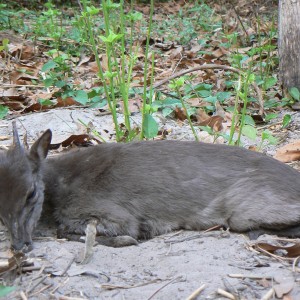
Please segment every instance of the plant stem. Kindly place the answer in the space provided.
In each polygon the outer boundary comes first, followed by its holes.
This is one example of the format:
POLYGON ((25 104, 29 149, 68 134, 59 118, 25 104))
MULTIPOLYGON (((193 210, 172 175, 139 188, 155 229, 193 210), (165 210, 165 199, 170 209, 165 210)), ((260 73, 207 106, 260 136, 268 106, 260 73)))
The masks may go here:
POLYGON ((144 137, 144 129, 145 127, 144 122, 146 113, 147 95, 146 96, 147 90, 147 83, 148 63, 148 58, 149 46, 150 36, 152 29, 152 20, 154 8, 154 0, 151 0, 150 9, 149 25, 148 28, 146 46, 145 54, 144 73, 144 86, 143 95, 142 118, 142 122, 140 138, 142 140, 144 137))
POLYGON ((192 123, 191 119, 189 115, 185 104, 180 92, 179 88, 176 85, 175 89, 178 95, 181 102, 183 108, 187 117, 189 125, 192 131, 196 141, 199 142, 199 139, 192 123))

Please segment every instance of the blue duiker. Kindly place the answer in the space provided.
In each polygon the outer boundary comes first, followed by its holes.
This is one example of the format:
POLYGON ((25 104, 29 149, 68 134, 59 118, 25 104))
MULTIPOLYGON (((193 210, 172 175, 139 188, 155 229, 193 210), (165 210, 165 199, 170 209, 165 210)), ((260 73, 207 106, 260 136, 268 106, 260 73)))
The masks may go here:
POLYGON ((43 211, 41 219, 48 218, 54 219, 60 236, 76 240, 84 234, 87 223, 95 219, 97 223, 97 241, 102 244, 115 247, 136 244, 138 239, 147 239, 176 229, 203 230, 216 225, 222 225, 236 232, 271 233, 295 237, 300 237, 300 173, 286 165, 262 154, 250 151, 243 148, 194 142, 164 141, 139 142, 124 144, 109 143, 78 150, 52 158, 46 159, 51 140, 51 131, 47 130, 33 145, 28 152, 20 144, 16 128, 13 129, 14 141, 10 149, 0 154, 0 215, 11 236, 12 247, 17 250, 31 250, 33 231, 43 211))

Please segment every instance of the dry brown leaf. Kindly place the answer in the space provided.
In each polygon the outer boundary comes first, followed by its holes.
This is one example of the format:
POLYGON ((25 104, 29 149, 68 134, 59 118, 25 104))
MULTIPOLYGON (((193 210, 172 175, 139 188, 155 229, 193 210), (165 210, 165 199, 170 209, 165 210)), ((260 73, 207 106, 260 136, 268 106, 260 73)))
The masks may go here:
POLYGON ((198 124, 201 126, 208 126, 212 128, 215 132, 218 132, 222 130, 223 129, 223 125, 224 119, 222 116, 218 115, 210 116, 202 109, 198 109, 197 112, 196 116, 198 124))
POLYGON ((218 132, 222 130, 223 128, 223 127, 222 123, 224 119, 220 116, 212 116, 207 120, 198 124, 201 126, 208 126, 212 128, 215 132, 218 132))
POLYGON ((294 142, 289 144, 282 147, 278 149, 274 157, 276 159, 283 162, 289 162, 297 160, 300 160, 300 141, 296 141, 294 142))
POLYGON ((181 46, 178 47, 169 51, 170 55, 170 59, 179 59, 183 56, 182 52, 183 54, 183 47, 181 46))
POLYGON ((290 280, 285 281, 279 284, 275 284, 273 287, 276 295, 278 298, 282 298, 283 296, 283 295, 287 294, 293 289, 294 285, 295 285, 294 280, 290 279, 290 280))
POLYGON ((0 141, 5 141, 10 139, 10 137, 8 136, 0 136, 0 141))
POLYGON ((294 245, 290 246, 273 245, 268 243, 260 242, 259 242, 255 244, 255 247, 259 250, 260 248, 268 252, 273 254, 274 253, 278 250, 285 250, 287 253, 286 257, 292 258, 300 256, 300 243, 295 243, 294 245))
POLYGON ((224 48, 222 47, 219 48, 212 52, 212 54, 215 58, 219 58, 225 55, 231 54, 230 53, 230 52, 224 48))
POLYGON ((198 123, 205 122, 207 120, 209 120, 210 116, 202 109, 198 109, 197 112, 196 116, 197 120, 198 123))
POLYGON ((59 148, 61 146, 64 148, 74 145, 84 147, 93 145, 94 143, 91 142, 91 140, 95 141, 98 145, 100 142, 100 141, 94 138, 92 140, 91 137, 87 134, 81 134, 77 135, 72 135, 60 143, 52 144, 50 145, 50 149, 54 150, 59 148))
POLYGON ((183 120, 187 119, 186 113, 185 113, 183 109, 176 107, 174 111, 175 115, 175 118, 180 119, 178 120, 185 121, 183 120))
POLYGON ((66 97, 68 98, 63 99, 60 97, 58 97, 57 100, 57 105, 56 103, 55 107, 63 107, 75 105, 81 105, 80 103, 76 101, 71 97, 66 97))
POLYGON ((196 98, 191 98, 186 101, 191 107, 200 107, 201 105, 201 98, 195 97, 196 98))
POLYGON ((8 271, 10 271, 14 269, 19 268, 26 259, 26 257, 23 253, 19 252, 17 253, 15 253, 12 257, 8 258, 7 263, 7 265, 0 268, 0 275, 7 272, 8 271))
MULTIPOLYGON (((30 75, 23 72, 16 71, 12 71, 10 75, 10 78, 11 82, 16 84, 25 85, 32 84, 32 80, 37 80, 37 82, 39 78, 33 75, 30 75)), ((26 67, 21 68, 24 70, 25 68, 26 67)))

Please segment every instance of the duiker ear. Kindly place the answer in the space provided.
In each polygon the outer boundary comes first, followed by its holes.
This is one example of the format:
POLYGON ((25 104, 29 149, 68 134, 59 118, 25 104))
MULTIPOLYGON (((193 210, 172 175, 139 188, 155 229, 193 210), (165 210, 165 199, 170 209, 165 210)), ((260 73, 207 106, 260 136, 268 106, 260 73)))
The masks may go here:
POLYGON ((41 160, 45 159, 48 153, 49 147, 51 142, 52 134, 51 130, 49 129, 42 134, 42 135, 32 146, 30 150, 30 156, 35 160, 41 160))
POLYGON ((11 147, 16 150, 16 151, 20 153, 24 153, 24 150, 22 146, 21 145, 19 137, 17 128, 15 119, 12 123, 13 129, 13 143, 11 147))

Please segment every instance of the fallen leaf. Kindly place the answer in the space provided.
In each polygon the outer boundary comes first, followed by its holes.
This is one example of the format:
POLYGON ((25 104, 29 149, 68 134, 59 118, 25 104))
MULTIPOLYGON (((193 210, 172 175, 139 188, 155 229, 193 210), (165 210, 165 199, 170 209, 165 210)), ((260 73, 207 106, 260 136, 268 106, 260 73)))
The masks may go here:
POLYGON ((286 258, 287 257, 292 258, 300 256, 300 243, 295 243, 295 244, 291 246, 274 245, 267 243, 259 242, 255 244, 256 247, 259 251, 260 248, 268 252, 273 254, 278 250, 283 250, 287 252, 286 258))
POLYGON ((283 295, 287 294, 293 289, 294 285, 295 285, 294 280, 290 279, 289 281, 286 281, 279 284, 275 284, 273 287, 277 297, 282 299, 283 295))
POLYGON ((175 115, 176 118, 182 121, 185 121, 183 120, 187 119, 187 117, 183 109, 176 107, 174 111, 175 115))
POLYGON ((296 141, 294 142, 289 144, 282 147, 278 149, 274 157, 276 159, 282 162, 289 162, 297 160, 300 160, 300 141, 296 141))

